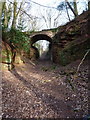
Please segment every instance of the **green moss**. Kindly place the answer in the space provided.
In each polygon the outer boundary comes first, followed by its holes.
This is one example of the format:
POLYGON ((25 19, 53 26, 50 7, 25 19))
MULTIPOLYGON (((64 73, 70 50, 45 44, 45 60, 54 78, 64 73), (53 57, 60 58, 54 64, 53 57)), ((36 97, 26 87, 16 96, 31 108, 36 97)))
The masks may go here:
POLYGON ((52 29, 51 30, 51 31, 56 33, 58 29, 56 28, 52 29))
POLYGON ((9 62, 10 63, 11 62, 11 58, 12 54, 10 50, 8 50, 8 54, 6 50, 2 50, 2 60, 0 61, 5 62, 9 62))

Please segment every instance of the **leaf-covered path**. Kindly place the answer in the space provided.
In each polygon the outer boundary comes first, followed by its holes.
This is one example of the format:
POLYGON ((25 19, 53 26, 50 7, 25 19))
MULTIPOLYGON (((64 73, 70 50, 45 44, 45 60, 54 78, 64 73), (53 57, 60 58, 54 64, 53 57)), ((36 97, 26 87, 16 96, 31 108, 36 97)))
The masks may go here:
POLYGON ((3 71, 2 75, 2 94, 2 102, 3 114, 3 118, 75 118, 80 117, 80 118, 88 114, 88 100, 87 89, 88 69, 87 62, 86 62, 82 65, 78 75, 73 81, 73 75, 80 61, 76 61, 76 62, 71 64, 66 67, 63 67, 59 66, 47 61, 41 61, 36 63, 35 64, 35 65, 30 64, 29 62, 21 66, 17 66, 16 68, 11 71, 3 71), (72 85, 73 86, 75 87, 73 89, 72 85))

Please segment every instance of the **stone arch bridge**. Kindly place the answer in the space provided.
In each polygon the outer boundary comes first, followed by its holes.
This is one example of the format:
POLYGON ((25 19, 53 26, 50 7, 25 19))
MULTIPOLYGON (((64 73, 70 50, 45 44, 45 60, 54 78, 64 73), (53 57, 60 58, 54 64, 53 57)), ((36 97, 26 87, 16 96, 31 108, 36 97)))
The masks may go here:
POLYGON ((53 40, 52 39, 54 36, 56 32, 55 29, 47 29, 49 30, 44 30, 31 33, 29 37, 30 37, 31 45, 32 45, 36 42, 40 40, 45 40, 50 42, 51 44, 53 40))
POLYGON ((30 39, 30 43, 31 47, 30 50, 31 54, 30 52, 31 58, 38 58, 39 54, 38 49, 34 46, 33 45, 34 43, 40 40, 45 40, 50 42, 49 47, 49 54, 51 57, 51 52, 53 40, 54 34, 55 36, 56 30, 54 29, 47 29, 49 30, 44 30, 30 33, 29 35, 30 39))

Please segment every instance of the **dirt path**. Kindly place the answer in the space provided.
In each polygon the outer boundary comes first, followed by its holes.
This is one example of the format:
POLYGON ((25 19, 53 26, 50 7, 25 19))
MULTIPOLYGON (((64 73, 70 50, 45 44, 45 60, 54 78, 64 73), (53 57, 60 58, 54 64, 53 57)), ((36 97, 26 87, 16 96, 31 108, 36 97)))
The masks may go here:
POLYGON ((3 71, 2 76, 3 74, 2 85, 3 91, 2 98, 3 118, 75 118, 80 117, 80 118, 88 114, 88 110, 87 85, 88 74, 87 63, 83 64, 81 68, 80 74, 78 76, 73 82, 72 78, 73 74, 70 73, 71 71, 75 71, 76 68, 80 61, 78 61, 66 67, 57 66, 47 61, 39 61, 34 65, 27 63, 21 66, 17 66, 14 70, 10 71, 3 71), (74 91, 68 81, 69 78, 70 77, 71 77, 72 82, 75 87, 74 91), (70 74, 71 75, 67 75, 68 70, 70 74))

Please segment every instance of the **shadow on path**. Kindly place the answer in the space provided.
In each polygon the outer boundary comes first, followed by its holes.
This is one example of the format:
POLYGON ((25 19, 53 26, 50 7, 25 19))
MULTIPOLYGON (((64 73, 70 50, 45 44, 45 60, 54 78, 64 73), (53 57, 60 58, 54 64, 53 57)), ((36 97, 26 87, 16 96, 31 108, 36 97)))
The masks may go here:
MULTIPOLYGON (((18 79, 23 82, 23 84, 27 87, 32 90, 33 93, 34 91, 34 95, 35 94, 37 98, 41 98, 42 102, 46 105, 48 105, 46 106, 50 108, 56 113, 58 113, 56 114, 60 117, 62 113, 65 118, 68 116, 72 117, 73 114, 70 108, 68 108, 66 104, 61 100, 57 99, 53 96, 52 95, 48 95, 48 92, 47 94, 41 90, 39 89, 41 88, 38 88, 30 82, 27 81, 24 77, 20 76, 16 70, 17 69, 15 69, 10 72, 18 79)), ((36 78, 30 76, 30 79, 36 80, 36 78)))

